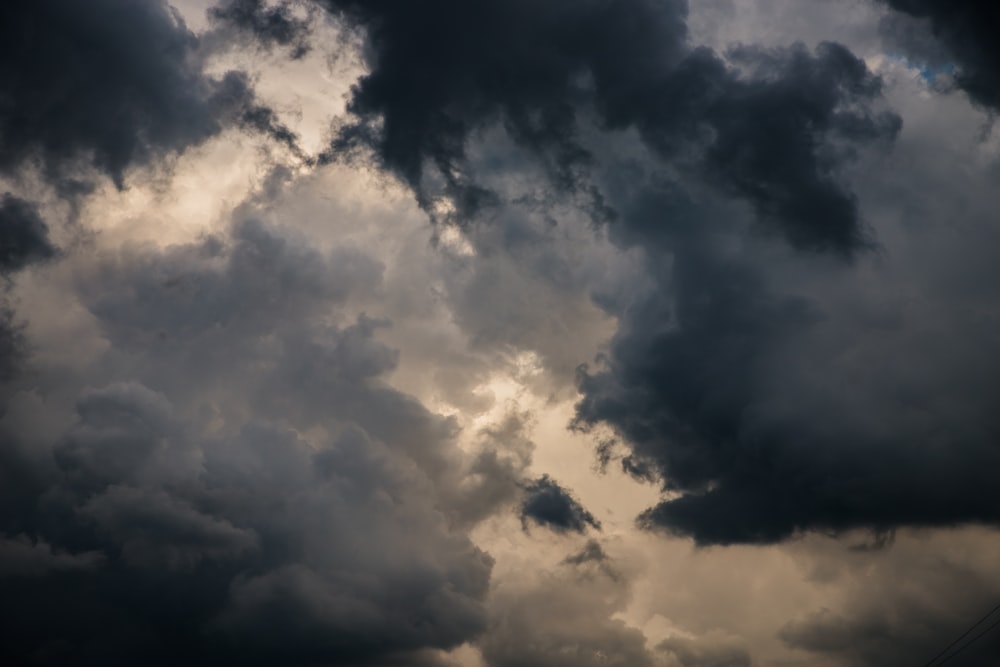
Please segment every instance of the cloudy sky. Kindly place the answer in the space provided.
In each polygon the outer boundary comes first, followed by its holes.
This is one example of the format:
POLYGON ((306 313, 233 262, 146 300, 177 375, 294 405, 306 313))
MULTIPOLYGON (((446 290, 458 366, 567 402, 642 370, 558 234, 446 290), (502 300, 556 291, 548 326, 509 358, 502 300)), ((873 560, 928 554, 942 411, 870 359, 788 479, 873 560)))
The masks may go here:
POLYGON ((17 0, 0 3, 0 663, 7 665, 257 665, 269 667, 969 667, 1000 664, 1000 613, 945 649, 1000 602, 1000 134, 1000 52, 995 4, 962 0, 173 0, 17 0))

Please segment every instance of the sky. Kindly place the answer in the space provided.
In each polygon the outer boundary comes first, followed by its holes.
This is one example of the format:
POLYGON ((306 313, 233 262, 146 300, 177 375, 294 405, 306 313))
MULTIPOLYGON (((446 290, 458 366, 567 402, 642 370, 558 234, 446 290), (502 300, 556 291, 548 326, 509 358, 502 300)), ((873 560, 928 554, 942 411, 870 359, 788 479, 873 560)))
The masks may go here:
POLYGON ((16 0, 0 4, 0 621, 2 665, 187 665, 297 667, 970 667, 1000 663, 1000 617, 994 613, 957 644, 947 647, 1000 602, 1000 158, 1000 48, 994 34, 1000 7, 967 0, 177 0, 16 0))

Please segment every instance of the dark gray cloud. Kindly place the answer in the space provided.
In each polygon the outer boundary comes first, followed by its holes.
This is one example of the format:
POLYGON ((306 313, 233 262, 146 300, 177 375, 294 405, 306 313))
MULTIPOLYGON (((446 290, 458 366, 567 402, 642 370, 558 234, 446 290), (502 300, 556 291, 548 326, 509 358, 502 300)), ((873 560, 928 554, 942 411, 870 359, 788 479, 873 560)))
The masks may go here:
POLYGON ((883 531, 902 525, 949 525, 998 521, 996 488, 980 471, 997 465, 995 401, 996 329, 982 317, 993 310, 994 202, 989 168, 962 179, 955 178, 977 143, 976 115, 969 109, 952 118, 962 100, 940 97, 912 132, 903 132, 893 156, 867 167, 862 176, 864 201, 886 235, 885 253, 836 266, 809 254, 793 260, 794 268, 777 268, 788 259, 724 226, 696 233, 705 220, 739 220, 739 211, 720 206, 685 184, 647 188, 633 175, 611 200, 623 213, 622 220, 644 220, 676 254, 654 253, 649 236, 632 239, 647 246, 649 272, 659 285, 608 305, 615 312, 627 312, 602 369, 583 372, 580 385, 585 395, 578 412, 584 424, 612 423, 630 446, 623 451, 623 466, 644 479, 664 479, 665 501, 642 516, 642 524, 692 536, 701 543, 774 542, 807 530, 840 531, 858 526, 883 531), (969 129, 958 144, 944 137, 945 126, 956 122, 969 129), (951 223, 964 229, 960 237, 947 242, 951 223))
POLYGON ((49 228, 33 204, 6 192, 0 199, 0 273, 7 276, 31 263, 53 258, 57 251, 49 237, 49 228))
POLYGON ((112 485, 103 493, 87 501, 79 510, 82 520, 93 525, 98 532, 120 546, 121 559, 132 566, 170 570, 196 567, 203 560, 230 560, 256 548, 257 540, 254 532, 235 527, 228 520, 206 516, 187 503, 162 492, 147 492, 133 487, 112 485))
MULTIPOLYGON (((776 509, 810 515, 806 508, 770 495, 785 493, 786 482, 778 489, 759 487, 759 491, 774 502, 775 507, 756 507, 740 501, 710 516, 694 517, 685 523, 655 512, 702 500, 714 480, 742 477, 738 468, 745 457, 751 467, 758 461, 759 449, 740 446, 741 414, 754 399, 755 365, 811 321, 806 303, 770 296, 761 286, 759 276, 752 268, 716 257, 710 248, 687 248, 658 279, 672 291, 651 293, 636 305, 627 323, 615 336, 607 370, 593 374, 583 370, 579 384, 584 397, 578 406, 578 418, 583 425, 604 421, 613 424, 628 442, 632 452, 623 460, 626 469, 641 477, 663 478, 667 487, 691 493, 643 516, 647 525, 668 525, 705 541, 726 541, 731 531, 746 531, 727 540, 781 539, 789 532, 758 536, 762 520, 776 509)), ((752 482, 747 489, 758 490, 752 482)))
POLYGON ((952 647, 951 642, 959 638, 990 610, 988 606, 961 619, 942 613, 941 609, 925 608, 902 610, 894 618, 884 610, 866 610, 855 616, 843 616, 825 609, 789 623, 780 630, 779 637, 790 647, 816 655, 831 657, 846 664, 899 667, 911 664, 924 664, 943 651, 943 655, 933 663, 962 667, 992 664, 1000 655, 1000 641, 995 630, 988 627, 997 620, 994 615, 952 647), (916 633, 913 628, 922 628, 916 633))
POLYGON ((0 578, 16 576, 22 577, 41 576, 60 571, 93 570, 103 563, 104 557, 98 552, 90 552, 79 554, 70 554, 53 551, 52 546, 44 542, 35 542, 22 535, 16 538, 6 538, 0 541, 0 578))
POLYGON ((262 106, 256 100, 245 76, 234 72, 216 80, 204 73, 204 57, 198 51, 198 39, 165 1, 139 2, 115 0, 81 3, 70 0, 44 0, 37 2, 9 2, 0 9, 0 155, 0 171, 13 175, 26 166, 38 166, 57 182, 74 182, 92 166, 107 174, 122 188, 128 166, 149 164, 163 155, 180 152, 219 133, 224 126, 239 124, 273 134, 288 131, 273 122, 261 124, 262 106))
MULTIPOLYGON (((210 11, 213 40, 255 42, 300 58, 315 39, 319 5, 360 37, 366 66, 324 160, 374 158, 408 185, 432 217, 465 225, 454 248, 441 226, 442 275, 387 266, 330 232, 318 243, 274 224, 245 205, 225 232, 163 248, 98 241, 58 270, 96 341, 73 366, 51 353, 25 375, 3 374, 0 421, 0 622, 16 641, 0 647, 2 663, 346 665, 442 664, 442 652, 475 641, 488 665, 750 665, 749 644, 699 622, 654 647, 631 625, 628 564, 619 565, 593 540, 550 571, 515 573, 491 589, 492 559, 470 538, 470 529, 503 511, 562 533, 560 545, 600 525, 582 503, 549 476, 530 479, 530 416, 515 411, 464 441, 454 420, 394 388, 401 353, 382 342, 393 325, 374 304, 395 299, 398 312, 426 285, 460 334, 448 339, 426 330, 427 346, 469 337, 436 382, 458 395, 489 379, 489 361, 530 349, 553 377, 592 355, 588 317, 618 328, 598 361, 578 371, 577 427, 615 430, 622 468, 661 485, 664 500, 641 516, 641 525, 694 538, 700 544, 781 541, 802 532, 868 528, 883 537, 903 525, 995 524, 999 378, 991 200, 984 189, 941 195, 927 164, 965 174, 935 143, 922 147, 883 106, 884 83, 843 45, 699 48, 689 42, 681 0, 485 1, 226 0, 210 11), (957 212, 977 239, 946 247, 913 231, 957 212), (629 269, 609 279, 594 238, 616 245, 629 269), (914 251, 898 264, 891 223, 904 217, 914 251), (876 172, 868 148, 893 143, 901 153, 876 172)), ((87 192, 78 176, 95 167, 123 186, 130 166, 153 164, 236 125, 269 136, 309 163, 275 111, 257 102, 249 75, 206 76, 202 42, 162 3, 100 2, 88 8, 52 1, 0 9, 0 127, 5 177, 39 165, 65 192, 87 192)), ((909 572, 930 601, 897 596, 905 582, 830 612, 805 609, 775 639, 810 659, 867 665, 892 664, 894 642, 910 642, 904 658, 918 658, 990 594, 942 596, 987 580, 959 573, 931 586, 922 578, 934 563, 909 572)), ((13 197, 2 206, 9 275, 56 252, 36 211, 13 197)), ((989 105, 987 67, 967 52, 958 81, 977 101, 989 105)), ((2 310, 0 357, 23 357, 29 343, 12 312, 2 310)), ((891 2, 937 27, 954 15, 891 2)), ((898 548, 877 538, 867 557, 898 548)), ((280 187, 285 171, 271 179, 264 199, 280 187)))
POLYGON ((277 4, 269 4, 261 0, 225 0, 208 9, 208 16, 214 21, 224 26, 231 26, 247 31, 267 46, 277 45, 289 49, 291 57, 297 59, 303 57, 309 50, 310 22, 309 7, 301 2, 284 1, 277 4), (305 16, 296 16, 295 9, 303 9, 305 16))
POLYGON ((27 343, 21 331, 23 323, 18 321, 13 310, 7 302, 3 300, 0 304, 0 378, 7 380, 18 373, 23 359, 28 354, 27 343))
MULTIPOLYGON (((369 73, 356 85, 350 108, 358 122, 341 127, 335 150, 364 145, 414 188, 422 204, 436 214, 436 196, 449 197, 459 218, 502 201, 476 178, 478 166, 468 150, 488 129, 499 126, 535 161, 544 165, 557 191, 599 193, 610 237, 624 247, 642 247, 653 288, 598 303, 621 322, 602 370, 582 372, 578 426, 612 425, 631 449, 622 464, 640 477, 660 479, 672 497, 642 516, 642 523, 693 536, 700 542, 778 541, 801 531, 991 520, 988 487, 976 480, 965 488, 916 493, 891 462, 897 439, 872 432, 846 413, 837 428, 829 424, 818 397, 768 396, 764 373, 823 326, 824 306, 773 279, 753 253, 762 247, 744 231, 748 215, 778 231, 797 250, 853 258, 876 245, 847 182, 846 168, 865 146, 892 141, 901 129, 900 117, 880 110, 881 80, 843 46, 822 42, 813 52, 801 45, 772 49, 741 45, 721 54, 686 43, 685 3, 557 3, 540 10, 515 3, 484 4, 473 10, 447 2, 411 6, 326 2, 340 19, 365 29, 369 73), (644 156, 616 173, 594 157, 629 130, 635 133, 644 156)), ((976 471, 995 462, 984 438, 986 424, 957 449, 976 453, 976 471)), ((930 484, 933 455, 910 454, 908 473, 930 484)), ((967 473, 962 456, 948 461, 952 476, 967 473)), ((851 269, 821 264, 830 276, 851 269)))
MULTIPOLYGON (((635 296, 602 364, 580 374, 579 424, 585 427, 599 423, 612 424, 627 444, 621 464, 640 479, 662 479, 667 499, 641 516, 642 525, 691 536, 700 543, 777 542, 805 530, 840 531, 858 527, 887 530, 900 525, 952 525, 965 522, 996 522, 997 489, 982 472, 999 462, 994 442, 997 424, 991 408, 999 387, 972 368, 997 358, 995 345, 966 328, 964 315, 932 338, 922 338, 926 313, 897 304, 898 317, 881 322, 875 314, 895 302, 895 296, 869 307, 849 306, 772 279, 752 257, 722 253, 716 240, 695 236, 667 264, 653 254, 649 268, 659 287, 635 296), (953 342, 961 340, 961 352, 936 362, 916 362, 953 342)), ((674 211, 699 212, 670 192, 656 200, 639 204, 636 213, 669 220, 674 211)), ((846 280, 851 267, 812 268, 833 280, 846 280)), ((858 300, 866 287, 858 284, 846 299, 858 300)))
MULTIPOLYGON (((899 117, 879 110, 882 82, 843 46, 822 42, 813 52, 800 45, 774 49, 739 45, 722 54, 687 44, 684 3, 548 5, 543 9, 505 2, 468 8, 447 2, 420 5, 325 3, 340 19, 365 29, 368 71, 355 88, 350 108, 358 121, 341 127, 336 151, 364 145, 415 189, 422 205, 437 215, 436 196, 449 198, 458 217, 501 203, 498 193, 476 178, 482 168, 469 148, 496 125, 545 168, 556 191, 600 193, 611 238, 624 247, 642 247, 655 289, 600 304, 621 322, 602 371, 582 373, 578 426, 612 425, 631 448, 622 463, 640 477, 662 479, 666 491, 679 495, 644 514, 642 523, 693 536, 700 542, 778 541, 801 531, 991 520, 981 483, 916 495, 889 462, 894 441, 846 417, 837 430, 802 404, 803 417, 787 414, 795 400, 765 395, 762 373, 823 325, 824 307, 772 280, 751 253, 755 242, 741 231, 747 217, 739 203, 743 201, 756 220, 778 231, 797 250, 854 258, 876 244, 846 183, 846 167, 864 146, 892 141, 901 128, 899 117), (627 129, 635 132, 646 157, 618 176, 596 164, 601 142, 627 129), (842 442, 855 443, 838 457, 814 455, 839 450, 842 442), (730 196, 733 203, 709 203, 714 192, 730 196), (881 491, 851 497, 858 486, 881 491)), ((976 452, 979 470, 993 458, 977 434, 960 448, 976 452)), ((928 479, 930 459, 912 453, 910 473, 928 479)), ((952 474, 965 473, 960 457, 954 458, 952 474)), ((516 234, 503 243, 516 247, 516 234)))
POLYGON ((564 533, 570 532, 585 533, 589 528, 600 529, 600 523, 568 491, 547 475, 543 475, 526 486, 520 510, 522 524, 527 528, 528 524, 532 523, 549 528, 557 532, 564 533))
MULTIPOLYGON (((901 126, 898 116, 878 110, 882 82, 843 46, 823 42, 816 49, 736 47, 722 55, 686 44, 683 3, 551 5, 542 10, 486 3, 470 13, 447 2, 410 7, 328 3, 344 19, 366 28, 369 72, 356 87, 351 108, 360 121, 341 129, 340 150, 357 140, 374 149, 384 165, 404 178, 433 213, 435 173, 442 193, 453 198, 459 215, 474 213, 483 199, 466 151, 476 134, 496 124, 550 168, 554 186, 579 189, 592 178, 600 185, 613 240, 645 249, 655 289, 606 306, 622 320, 602 370, 580 374, 579 426, 611 424, 627 441, 626 468, 642 477, 662 479, 665 491, 678 495, 643 514, 643 525, 665 527, 703 542, 776 542, 803 530, 887 529, 904 524, 948 525, 969 521, 994 521, 995 499, 982 473, 997 463, 988 439, 995 428, 976 400, 976 428, 953 431, 955 456, 938 454, 935 444, 909 450, 901 468, 895 456, 902 438, 922 438, 912 423, 895 437, 862 424, 843 397, 825 407, 817 391, 797 398, 784 390, 768 394, 766 373, 824 326, 825 306, 774 280, 753 255, 755 244, 739 229, 746 217, 737 204, 745 201, 755 218, 780 231, 795 249, 852 258, 874 245, 843 172, 862 147, 894 140, 901 126), (593 144, 581 138, 593 118, 599 130, 635 130, 652 161, 622 175, 595 175, 593 144), (966 485, 935 485, 937 464, 966 485), (713 190, 732 196, 734 205, 710 202, 713 190)), ((813 380, 790 376, 789 386, 813 380)))
MULTIPOLYGON (((318 251, 301 239, 252 219, 237 224, 230 234, 162 250, 127 248, 80 267, 79 294, 112 345, 83 378, 60 376, 58 387, 34 391, 73 396, 70 415, 60 415, 56 396, 46 415, 68 425, 53 441, 42 437, 45 427, 16 412, 5 415, 22 426, 3 439, 4 473, 22 472, 4 490, 0 550, 0 617, 17 641, 5 641, 0 656, 8 664, 174 664, 195 659, 218 664, 431 664, 434 650, 450 649, 477 636, 486 626, 485 600, 493 561, 470 541, 463 526, 512 501, 493 479, 469 485, 470 471, 520 431, 516 423, 498 427, 478 456, 466 458, 456 449, 457 426, 382 381, 398 357, 374 337, 384 321, 336 314, 379 283, 381 266, 355 249, 318 251)), ((511 488, 518 488, 520 457, 509 463, 511 488)))
MULTIPOLYGON (((876 245, 848 183, 848 168, 866 146, 893 141, 901 130, 900 118, 881 109, 882 82, 849 49, 834 43, 766 49, 744 44, 719 53, 687 43, 686 2, 498 4, 367 2, 321 2, 340 21, 363 30, 368 71, 355 86, 349 107, 354 119, 341 126, 331 150, 371 149, 382 165, 409 183, 428 212, 458 219, 502 202, 500 195, 481 181, 472 145, 497 126, 547 172, 552 189, 564 193, 587 193, 615 243, 644 250, 650 287, 596 301, 620 322, 602 368, 580 374, 578 426, 612 425, 630 448, 622 463, 638 477, 660 479, 670 498, 642 516, 642 524, 693 536, 700 542, 778 541, 803 530, 890 529, 897 525, 992 521, 992 497, 979 472, 995 463, 995 454, 986 444, 994 428, 975 401, 976 428, 953 431, 953 456, 918 447, 908 451, 903 468, 893 463, 902 438, 920 439, 919 427, 900 418, 901 436, 870 429, 843 397, 828 404, 805 370, 774 373, 781 361, 795 358, 802 370, 818 363, 799 347, 816 337, 830 315, 819 301, 778 280, 754 253, 764 247, 745 230, 748 216, 781 234, 792 247, 824 262, 818 252, 853 260, 876 245), (602 162, 605 144, 623 142, 626 132, 638 138, 640 157, 616 174, 602 162), (935 463, 970 482, 962 488, 933 486, 935 463), (787 379, 787 387, 772 388, 770 377, 787 379)), ((228 17, 271 41, 260 4, 228 17)), ((839 268, 820 264, 829 277, 851 270, 848 262, 839 268)), ((509 250, 521 242, 516 230, 500 242, 509 250)), ((289 21, 288 5, 273 10, 289 21)))
POLYGON ((899 128, 899 118, 872 108, 881 84, 847 48, 823 43, 813 55, 800 46, 774 52, 744 46, 723 57, 705 48, 692 49, 686 42, 686 3, 680 0, 625 2, 482 3, 476 5, 444 0, 415 6, 404 2, 373 3, 325 1, 342 20, 366 29, 369 73, 357 84, 349 107, 358 120, 341 128, 332 150, 344 151, 359 145, 372 147, 380 161, 414 187, 421 203, 433 212, 436 195, 449 196, 460 217, 496 203, 496 196, 468 175, 466 150, 473 135, 500 123, 512 137, 547 165, 555 187, 593 193, 585 178, 592 155, 578 135, 582 126, 595 118, 599 126, 613 132, 634 128, 661 160, 703 175, 725 191, 749 200, 761 220, 787 236, 797 246, 850 253, 865 243, 865 232, 852 194, 840 183, 839 172, 846 144, 892 138, 899 128))
POLYGON ((7 296, 7 291, 15 273, 32 264, 43 262, 55 257, 58 252, 49 235, 49 229, 35 205, 9 193, 5 193, 0 199, 0 278, 8 283, 0 286, 0 373, 0 379, 10 379, 19 369, 28 347, 21 331, 21 326, 7 296))
POLYGON ((884 32, 894 43, 903 48, 918 61, 935 68, 943 68, 953 76, 956 84, 978 104, 995 109, 1000 108, 1000 49, 997 45, 992 28, 1000 19, 1000 8, 994 3, 982 0, 881 0, 892 8, 924 22, 923 25, 912 23, 902 25, 891 16, 884 22, 884 32), (928 32, 933 36, 933 40, 926 38, 928 32))

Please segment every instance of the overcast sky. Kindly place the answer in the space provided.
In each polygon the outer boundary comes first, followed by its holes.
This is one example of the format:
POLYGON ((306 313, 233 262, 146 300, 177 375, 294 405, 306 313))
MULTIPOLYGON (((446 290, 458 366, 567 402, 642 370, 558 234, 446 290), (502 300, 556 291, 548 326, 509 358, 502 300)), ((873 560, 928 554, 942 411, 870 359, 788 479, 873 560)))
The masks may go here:
POLYGON ((1000 602, 1000 134, 1000 8, 968 0, 174 0, 13 0, 0 3, 0 660, 8 665, 187 665, 297 667, 970 667, 1000 663, 998 614, 944 654, 937 654, 1000 602))

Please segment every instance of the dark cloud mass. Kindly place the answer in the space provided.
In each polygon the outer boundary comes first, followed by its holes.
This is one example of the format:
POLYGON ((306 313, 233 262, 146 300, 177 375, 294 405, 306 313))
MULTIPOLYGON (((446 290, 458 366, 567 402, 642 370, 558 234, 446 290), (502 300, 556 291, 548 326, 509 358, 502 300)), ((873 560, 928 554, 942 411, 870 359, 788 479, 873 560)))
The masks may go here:
POLYGON ((416 5, 405 2, 342 2, 327 0, 325 4, 350 22, 366 28, 370 71, 356 86, 350 107, 359 121, 343 128, 333 148, 342 150, 361 143, 372 146, 383 163, 410 183, 429 208, 436 190, 428 184, 431 166, 460 211, 471 213, 492 199, 466 174, 465 150, 474 133, 496 122, 548 164, 556 185, 581 188, 591 154, 579 139, 580 121, 596 116, 600 126, 614 132, 634 127, 658 157, 705 174, 724 190, 748 199, 761 218, 799 246, 850 253, 863 243, 865 234, 852 194, 838 181, 838 144, 892 137, 899 127, 898 117, 871 108, 881 84, 847 48, 825 43, 813 55, 800 46, 773 52, 745 46, 727 55, 731 63, 706 48, 691 49, 686 40, 686 3, 682 0, 642 0, 638 2, 489 2, 471 3, 443 0, 416 5))
POLYGON ((543 475, 529 484, 526 488, 520 511, 522 522, 526 528, 529 522, 547 527, 557 532, 570 532, 583 533, 589 528, 600 529, 600 523, 565 489, 547 475, 543 475))
MULTIPOLYGON (((415 189, 419 201, 434 214, 436 197, 449 197, 460 217, 499 203, 498 195, 480 182, 469 149, 488 128, 499 125, 549 172, 553 186, 565 192, 600 192, 612 238, 624 246, 642 246, 656 289, 603 305, 622 322, 603 368, 580 375, 579 427, 610 423, 627 442, 626 470, 661 479, 671 498, 642 515, 642 524, 693 536, 702 543, 776 542, 804 530, 888 529, 900 525, 937 525, 996 520, 997 499, 984 472, 997 464, 996 427, 987 408, 996 387, 984 387, 982 400, 962 387, 977 425, 963 428, 940 411, 943 442, 927 436, 900 410, 885 415, 897 430, 875 428, 845 397, 826 397, 805 373, 836 375, 842 370, 822 360, 795 356, 829 316, 821 303, 771 279, 740 230, 743 202, 764 229, 778 230, 795 250, 852 259, 877 246, 847 182, 846 169, 864 146, 889 144, 900 132, 900 118, 880 109, 881 82, 849 49, 834 43, 768 49, 744 44, 719 53, 687 43, 685 2, 479 3, 330 2, 323 3, 342 20, 365 29, 368 72, 355 87, 350 106, 358 121, 342 126, 334 150, 364 145, 415 189), (631 130, 648 156, 628 181, 596 158, 603 150, 593 131, 607 139, 631 130), (713 192, 732 198, 732 206, 712 201, 713 192), (779 366, 792 356, 798 361, 790 371, 779 366), (941 475, 964 484, 936 484, 941 475)), ((946 9, 940 17, 967 20, 972 14, 946 9)))
POLYGON ((49 238, 49 229, 34 205, 9 193, 5 193, 0 199, 0 273, 7 275, 23 268, 31 263, 50 259, 55 256, 56 250, 49 238))
POLYGON ((956 432, 946 455, 902 426, 898 436, 874 432, 841 402, 819 409, 822 399, 803 386, 804 397, 765 389, 781 357, 822 326, 824 306, 767 277, 767 271, 743 250, 741 201, 765 227, 778 230, 795 250, 853 258, 874 244, 843 172, 862 146, 890 142, 901 129, 899 117, 878 109, 882 83, 846 47, 826 42, 811 50, 801 45, 772 49, 739 45, 722 54, 687 44, 684 2, 546 4, 544 8, 513 3, 437 3, 420 4, 330 2, 339 17, 366 28, 369 72, 356 86, 350 107, 359 121, 340 130, 339 149, 359 139, 374 148, 382 163, 402 176, 432 211, 435 192, 453 197, 461 213, 467 192, 484 192, 466 151, 480 131, 497 123, 550 170, 555 187, 598 188, 612 213, 608 228, 618 244, 643 247, 656 288, 602 305, 622 320, 603 370, 581 373, 578 426, 611 424, 632 448, 625 467, 643 477, 657 477, 674 496, 642 516, 644 526, 662 526, 704 542, 776 542, 802 530, 991 521, 997 504, 982 471, 996 464, 988 421, 978 433, 956 432), (607 136, 633 129, 650 160, 631 165, 633 175, 624 178, 594 157, 603 150, 591 137, 591 121, 607 136), (927 489, 935 470, 968 484, 927 489), (732 197, 732 206, 712 201, 714 192, 732 197))
POLYGON ((382 323, 363 316, 339 325, 329 322, 330 310, 379 283, 381 266, 354 250, 335 250, 325 255, 252 219, 236 225, 230 238, 104 257, 81 282, 81 295, 114 348, 76 393, 64 433, 53 442, 34 445, 40 424, 3 434, 6 472, 23 471, 5 487, 0 527, 0 615, 6 630, 0 656, 5 664, 223 664, 300 665, 419 664, 429 649, 448 649, 474 637, 485 627, 484 601, 492 562, 455 524, 480 491, 461 484, 466 464, 454 448, 455 426, 380 381, 395 365, 396 354, 373 339, 382 323))
POLYGON ((249 32, 256 38, 268 46, 277 45, 290 49, 290 55, 294 58, 302 58, 309 50, 310 17, 299 17, 295 15, 295 8, 304 6, 300 3, 284 2, 275 5, 268 5, 262 0, 227 0, 209 8, 208 14, 215 21, 223 25, 230 25, 249 32))
POLYGON ((0 373, 0 379, 9 379, 17 372, 26 353, 26 342, 6 294, 15 273, 32 264, 43 262, 56 256, 57 251, 49 236, 49 229, 35 205, 9 193, 5 193, 0 199, 0 278, 6 283, 0 287, 0 373))
MULTIPOLYGON (((715 667, 918 664, 994 602, 1000 587, 988 576, 1000 521, 1000 333, 995 128, 969 128, 1000 107, 1000 54, 992 34, 1000 18, 992 2, 909 0, 843 1, 868 25, 825 32, 806 0, 415 0, 183 0, 197 34, 166 0, 28 0, 0 3, 0 181, 0 289, 0 665, 240 665, 276 667, 715 667), (578 442, 599 441, 598 460, 656 488, 638 489, 626 475, 586 478, 588 460, 566 460, 578 442), (701 9, 701 21, 751 15, 747 25, 715 30, 687 20, 701 9), (697 34, 747 34, 743 43, 699 45, 697 34), (301 148, 298 132, 322 147, 315 156, 301 148), (215 137, 221 151, 192 151, 215 137)), ((988 664, 999 648, 993 636, 955 664, 988 664)))
POLYGON ((1000 6, 987 0, 881 0, 896 10, 928 23, 933 37, 943 49, 928 47, 927 41, 921 40, 920 35, 925 26, 913 25, 903 26, 904 33, 894 29, 896 25, 891 17, 885 24, 886 31, 915 58, 937 66, 950 65, 957 68, 954 74, 957 84, 977 103, 995 109, 1000 108, 1000 47, 997 43, 994 27, 1000 22, 1000 6))
POLYGON ((0 169, 8 175, 34 163, 58 181, 78 178, 80 165, 91 165, 111 176, 121 188, 128 166, 149 164, 159 156, 181 151, 219 133, 225 125, 242 123, 259 130, 260 108, 244 76, 234 71, 217 80, 204 73, 204 55, 198 52, 198 38, 188 30, 178 14, 164 1, 99 0, 91 3, 71 0, 41 0, 37 2, 5 2, 0 10, 0 169))
MULTIPOLYGON (((669 265, 652 258, 650 269, 660 287, 635 298, 601 368, 581 371, 579 385, 584 396, 577 407, 580 426, 611 423, 629 444, 622 462, 626 470, 643 479, 661 479, 669 497, 640 517, 641 525, 694 537, 699 543, 776 542, 808 530, 841 531, 861 527, 884 530, 906 525, 953 525, 968 522, 997 522, 1000 499, 987 471, 1000 463, 996 440, 999 426, 992 408, 1000 394, 997 383, 971 370, 973 365, 998 359, 995 342, 952 330, 927 339, 906 333, 906 326, 924 327, 911 317, 879 326, 826 310, 831 305, 802 297, 793 286, 767 284, 759 267, 747 258, 724 256, 707 239, 686 240, 669 265), (925 364, 915 373, 912 359, 944 344, 952 336, 965 341, 963 353, 950 357, 951 370, 925 364), (942 377, 953 378, 947 389, 937 384, 942 377)), ((667 216, 672 205, 669 192, 660 199, 661 208, 639 205, 641 215, 667 216)))

